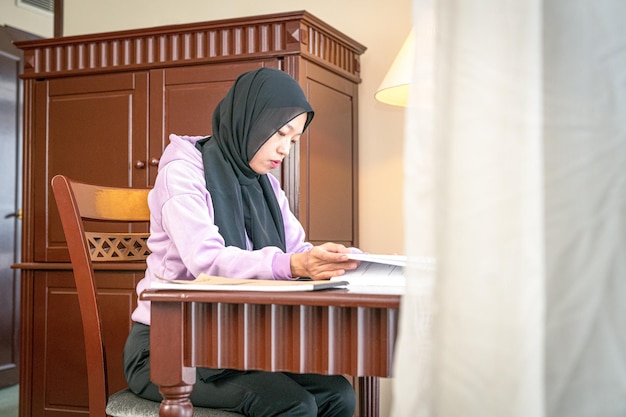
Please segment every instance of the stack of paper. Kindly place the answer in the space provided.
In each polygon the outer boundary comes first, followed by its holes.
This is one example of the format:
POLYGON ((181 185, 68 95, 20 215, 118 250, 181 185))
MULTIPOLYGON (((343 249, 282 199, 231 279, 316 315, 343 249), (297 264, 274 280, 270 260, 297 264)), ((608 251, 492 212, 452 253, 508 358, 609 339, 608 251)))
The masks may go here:
POLYGON ((278 292, 301 291, 313 291, 334 288, 345 288, 348 283, 342 280, 332 281, 309 281, 295 280, 291 281, 279 280, 243 279, 221 277, 202 274, 193 280, 167 280, 163 279, 152 283, 152 288, 159 289, 193 290, 216 291, 274 291, 278 292))
MULTIPOLYGON (((350 287, 361 286, 379 286, 383 287, 396 286, 402 287, 406 284, 405 272, 405 268, 407 261, 407 257, 402 255, 378 255, 361 253, 359 254, 348 254, 349 258, 361 261, 355 270, 346 271, 344 275, 331 279, 336 280, 348 281, 350 287)), ((434 260, 427 258, 419 260, 419 266, 429 270, 434 269, 434 260)))

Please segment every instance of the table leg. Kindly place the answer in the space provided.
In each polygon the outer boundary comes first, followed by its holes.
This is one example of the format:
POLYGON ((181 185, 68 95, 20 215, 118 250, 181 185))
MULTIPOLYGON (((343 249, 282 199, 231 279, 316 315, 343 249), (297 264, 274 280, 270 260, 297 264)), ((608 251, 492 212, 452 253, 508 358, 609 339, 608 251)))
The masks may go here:
POLYGON ((193 408, 189 398, 195 382, 196 374, 195 368, 184 366, 184 303, 162 302, 152 301, 151 312, 151 320, 150 343, 151 379, 158 386, 163 397, 159 413, 160 417, 191 417, 193 413, 193 408))
POLYGON ((377 377, 364 376, 364 377, 357 377, 357 400, 358 402, 357 407, 359 417, 379 417, 379 378, 377 377))
POLYGON ((193 388, 193 385, 177 386, 166 386, 160 385, 159 387, 160 391, 164 398, 160 406, 159 417, 193 417, 193 408, 191 403, 189 400, 189 396, 193 388))

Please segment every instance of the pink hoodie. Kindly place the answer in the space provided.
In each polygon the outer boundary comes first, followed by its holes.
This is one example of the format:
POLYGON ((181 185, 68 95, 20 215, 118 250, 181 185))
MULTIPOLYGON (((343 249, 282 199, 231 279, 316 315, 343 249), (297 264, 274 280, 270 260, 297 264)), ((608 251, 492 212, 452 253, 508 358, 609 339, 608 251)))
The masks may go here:
MULTIPOLYGON (((201 273, 229 277, 286 280, 292 279, 290 267, 290 253, 304 252, 312 248, 311 244, 304 241, 305 233, 300 223, 290 210, 286 197, 275 177, 268 175, 283 215, 287 253, 275 246, 253 251, 248 240, 248 250, 224 246, 224 241, 214 221, 214 213, 211 197, 206 188, 201 154, 193 144, 203 137, 170 135, 170 143, 165 149, 160 161, 155 185, 148 198, 151 214, 150 235, 148 245, 152 253, 148 258, 145 276, 137 285, 137 295, 150 286, 157 279, 192 279, 201 273)), ((150 325, 150 302, 138 300, 138 305, 132 315, 132 320, 150 325)))

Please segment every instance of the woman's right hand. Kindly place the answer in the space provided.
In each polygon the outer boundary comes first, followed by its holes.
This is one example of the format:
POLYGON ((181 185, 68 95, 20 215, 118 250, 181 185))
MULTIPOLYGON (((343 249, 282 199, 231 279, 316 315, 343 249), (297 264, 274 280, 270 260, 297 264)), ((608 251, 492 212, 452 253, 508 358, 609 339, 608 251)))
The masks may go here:
POLYGON ((292 277, 308 277, 314 280, 324 280, 343 275, 345 271, 355 269, 359 262, 348 258, 346 254, 351 253, 351 249, 347 248, 343 245, 335 243, 329 242, 319 246, 315 246, 310 250, 306 252, 292 254, 290 262, 292 277))

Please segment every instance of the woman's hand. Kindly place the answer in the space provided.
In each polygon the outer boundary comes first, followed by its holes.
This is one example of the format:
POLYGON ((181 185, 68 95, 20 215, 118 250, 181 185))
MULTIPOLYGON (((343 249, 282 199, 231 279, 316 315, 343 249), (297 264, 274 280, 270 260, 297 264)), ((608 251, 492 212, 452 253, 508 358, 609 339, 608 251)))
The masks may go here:
POLYGON ((322 245, 313 247, 312 249, 306 252, 292 254, 290 262, 292 276, 297 277, 308 277, 314 280, 324 280, 343 275, 345 271, 354 269, 358 266, 358 261, 349 259, 346 254, 351 252, 351 250, 340 244, 329 242, 322 245))

